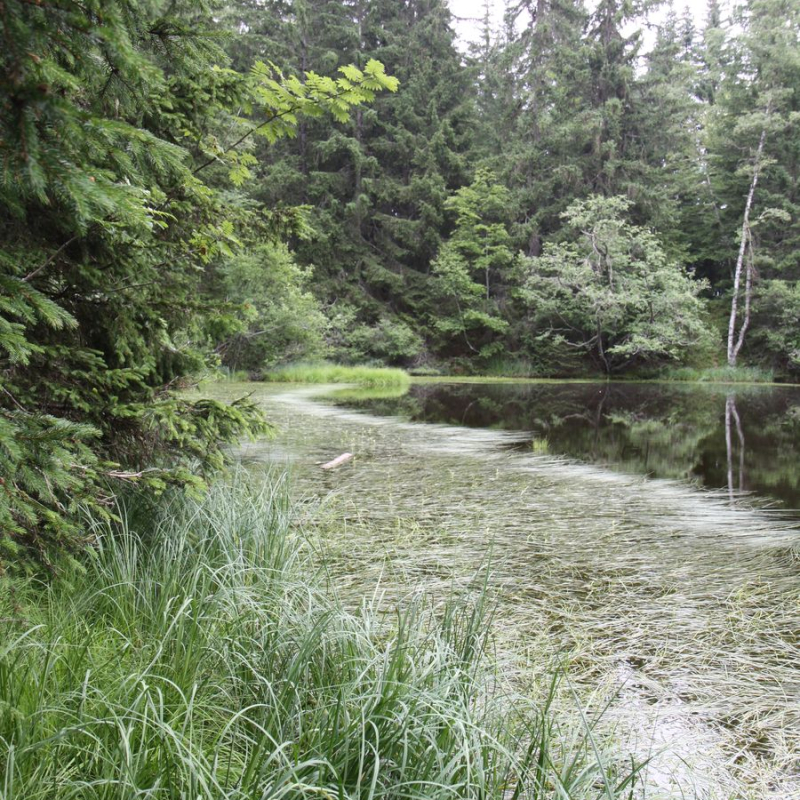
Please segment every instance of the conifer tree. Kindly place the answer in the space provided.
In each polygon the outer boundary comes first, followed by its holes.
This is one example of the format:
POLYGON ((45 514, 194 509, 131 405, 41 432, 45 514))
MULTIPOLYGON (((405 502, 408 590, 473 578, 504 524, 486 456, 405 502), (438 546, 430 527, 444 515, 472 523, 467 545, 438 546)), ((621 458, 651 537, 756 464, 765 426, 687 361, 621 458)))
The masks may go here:
POLYGON ((443 205, 450 194, 469 180, 466 157, 474 127, 469 76, 462 68, 461 57, 455 47, 450 14, 444 0, 423 0, 400 4, 386 0, 358 0, 337 4, 294 0, 269 13, 291 28, 286 37, 295 43, 292 67, 300 72, 303 52, 312 69, 323 69, 327 60, 362 63, 373 56, 385 64, 404 86, 401 93, 353 115, 350 125, 334 130, 324 121, 309 123, 305 136, 283 142, 266 153, 251 195, 268 204, 308 205, 311 236, 293 242, 299 262, 313 269, 316 294, 330 309, 332 341, 341 357, 383 357, 387 347, 386 332, 392 330, 398 341, 418 343, 413 349, 388 347, 399 361, 407 361, 419 354, 419 336, 411 331, 405 319, 422 311, 430 265, 448 228, 443 205), (366 353, 362 346, 366 329, 374 328, 376 351, 366 353))
POLYGON ((433 306, 430 310, 432 329, 441 340, 437 349, 450 355, 470 354, 485 359, 497 354, 503 349, 503 335, 509 327, 502 314, 502 307, 506 298, 516 260, 508 230, 509 191, 497 183, 494 173, 480 168, 471 184, 458 190, 447 202, 447 207, 455 216, 455 227, 452 235, 442 246, 432 267, 434 281, 433 306))
POLYGON ((261 415, 246 402, 228 406, 208 400, 193 403, 168 391, 177 381, 215 361, 210 348, 225 310, 203 292, 210 268, 242 246, 236 225, 249 217, 228 195, 212 188, 217 180, 239 183, 247 178, 253 157, 236 148, 255 134, 269 141, 295 134, 299 117, 326 113, 344 122, 352 108, 397 85, 377 62, 344 68, 336 80, 308 73, 305 83, 286 79, 265 63, 256 64, 249 78, 229 69, 218 41, 219 26, 210 4, 193 2, 136 3, 128 0, 96 0, 79 6, 57 0, 46 5, 7 0, 0 15, 0 37, 5 42, 0 83, 0 243, 0 479, 0 545, 8 556, 29 543, 44 557, 83 540, 77 511, 86 504, 102 511, 119 481, 144 483, 159 491, 169 482, 197 484, 200 474, 223 463, 222 441, 266 427, 261 415), (235 109, 255 106, 264 110, 256 123, 235 116, 235 109))

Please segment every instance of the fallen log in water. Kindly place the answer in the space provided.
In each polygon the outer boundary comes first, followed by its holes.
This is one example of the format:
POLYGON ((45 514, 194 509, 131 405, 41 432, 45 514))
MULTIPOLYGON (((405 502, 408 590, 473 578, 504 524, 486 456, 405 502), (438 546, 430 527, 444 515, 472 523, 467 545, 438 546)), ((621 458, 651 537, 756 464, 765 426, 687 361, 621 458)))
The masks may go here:
POLYGON ((347 452, 342 454, 334 459, 326 463, 321 465, 321 469, 333 469, 345 463, 353 458, 353 454, 347 452))

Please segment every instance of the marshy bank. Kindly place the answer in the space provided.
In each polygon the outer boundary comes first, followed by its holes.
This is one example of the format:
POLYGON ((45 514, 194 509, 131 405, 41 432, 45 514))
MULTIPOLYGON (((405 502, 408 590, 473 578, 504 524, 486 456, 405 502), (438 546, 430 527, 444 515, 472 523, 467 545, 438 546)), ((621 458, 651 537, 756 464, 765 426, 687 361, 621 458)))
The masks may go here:
POLYGON ((667 796, 708 797, 797 798, 800 725, 800 677, 798 673, 798 531, 793 521, 773 512, 731 505, 726 494, 701 492, 681 482, 650 480, 574 463, 550 454, 518 449, 528 434, 438 425, 421 425, 336 408, 315 398, 319 389, 219 385, 208 390, 219 395, 254 391, 282 432, 276 441, 243 446, 241 456, 253 471, 276 462, 290 465, 297 497, 308 503, 308 518, 340 595, 353 601, 379 586, 385 604, 421 591, 444 597, 469 584, 480 567, 490 561, 499 608, 494 623, 498 657, 521 693, 540 698, 554 663, 568 662, 570 680, 556 700, 561 710, 575 709, 572 687, 582 700, 594 693, 597 706, 611 702, 603 724, 638 754, 658 754, 658 768, 649 768, 649 781, 667 796), (357 457, 339 470, 324 472, 317 466, 346 450, 357 457))

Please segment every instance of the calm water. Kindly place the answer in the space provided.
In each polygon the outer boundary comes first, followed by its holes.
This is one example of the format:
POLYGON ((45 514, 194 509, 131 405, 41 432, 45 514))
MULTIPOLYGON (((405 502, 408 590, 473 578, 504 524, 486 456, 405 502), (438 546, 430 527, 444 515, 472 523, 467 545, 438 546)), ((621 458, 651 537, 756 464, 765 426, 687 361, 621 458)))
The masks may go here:
POLYGON ((662 384, 557 383, 553 384, 416 384, 402 397, 384 398, 342 393, 335 402, 375 414, 399 416, 407 420, 530 432, 530 438, 519 447, 656 478, 687 480, 705 487, 724 490, 790 509, 800 509, 800 470, 796 459, 800 440, 800 387, 732 387, 662 384))

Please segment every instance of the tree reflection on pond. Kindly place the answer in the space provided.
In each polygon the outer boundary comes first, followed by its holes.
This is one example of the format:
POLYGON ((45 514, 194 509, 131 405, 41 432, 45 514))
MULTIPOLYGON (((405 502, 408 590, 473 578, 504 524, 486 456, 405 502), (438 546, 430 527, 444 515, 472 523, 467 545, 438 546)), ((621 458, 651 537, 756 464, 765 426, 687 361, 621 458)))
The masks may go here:
POLYGON ((687 480, 704 487, 727 491, 732 501, 740 502, 743 495, 757 502, 769 502, 793 509, 800 509, 800 475, 795 456, 800 439, 800 388, 769 386, 740 387, 674 384, 579 383, 473 384, 422 383, 413 385, 408 393, 395 397, 335 395, 335 402, 372 413, 400 416, 411 421, 530 431, 531 437, 524 446, 538 454, 547 453, 657 478, 687 480))

